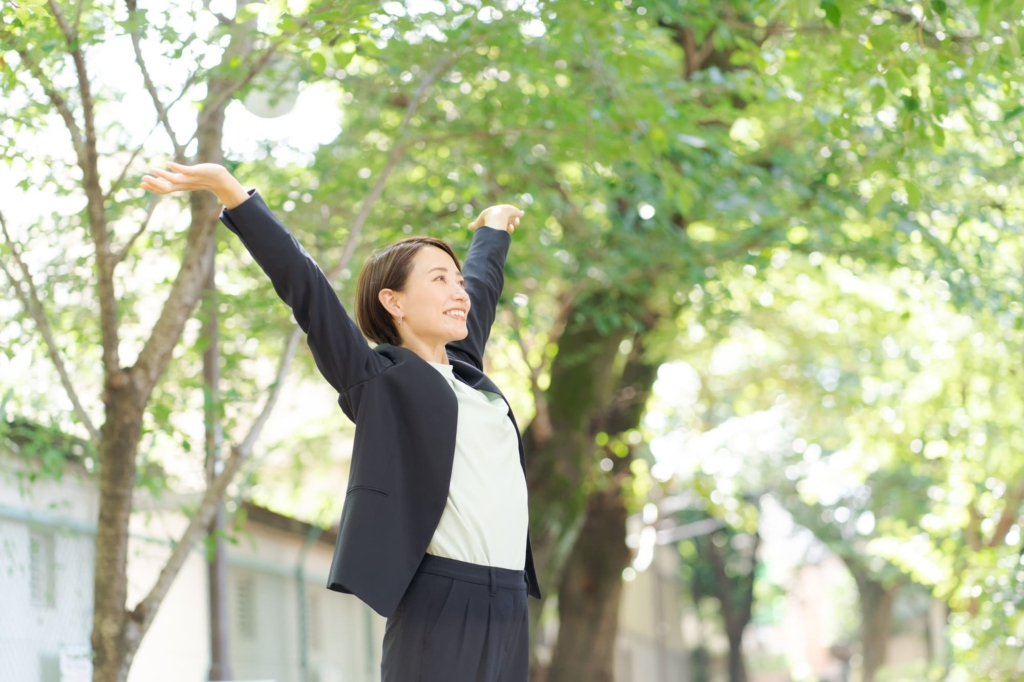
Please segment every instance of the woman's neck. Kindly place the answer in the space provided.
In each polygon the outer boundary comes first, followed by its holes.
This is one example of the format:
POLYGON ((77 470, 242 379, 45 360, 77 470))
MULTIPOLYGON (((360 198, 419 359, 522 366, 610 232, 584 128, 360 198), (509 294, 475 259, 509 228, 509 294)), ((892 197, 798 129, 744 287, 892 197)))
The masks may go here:
POLYGON ((444 345, 436 346, 432 346, 431 344, 414 342, 410 343, 403 342, 400 346, 411 351, 427 361, 445 365, 450 364, 447 355, 444 345))

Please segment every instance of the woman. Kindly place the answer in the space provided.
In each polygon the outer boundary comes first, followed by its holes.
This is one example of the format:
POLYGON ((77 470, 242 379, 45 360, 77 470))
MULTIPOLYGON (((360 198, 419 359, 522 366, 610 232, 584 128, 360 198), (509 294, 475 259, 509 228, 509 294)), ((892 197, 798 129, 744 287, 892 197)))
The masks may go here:
POLYGON ((482 357, 503 284, 504 265, 512 234, 524 212, 508 204, 486 208, 469 227, 475 233, 463 268, 447 243, 430 237, 407 237, 368 257, 357 280, 356 327, 319 267, 253 190, 246 191, 224 167, 212 163, 189 166, 169 163, 172 172, 154 168, 142 179, 143 188, 160 194, 209 189, 224 203, 219 219, 238 236, 293 312, 322 375, 339 392, 339 405, 356 426, 349 479, 327 588, 359 597, 387 619, 381 666, 383 682, 526 682, 528 665, 527 594, 540 598, 528 530, 525 464, 521 438, 511 410, 499 389, 483 373, 482 357), (370 349, 359 329, 377 345, 370 349))

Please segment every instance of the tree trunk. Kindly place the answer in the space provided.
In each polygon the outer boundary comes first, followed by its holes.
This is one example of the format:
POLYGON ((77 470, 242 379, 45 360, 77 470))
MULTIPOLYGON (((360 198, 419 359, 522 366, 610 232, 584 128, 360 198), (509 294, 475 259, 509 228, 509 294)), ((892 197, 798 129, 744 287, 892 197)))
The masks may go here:
POLYGON ((105 393, 106 421, 102 428, 103 437, 99 445, 99 514, 95 546, 93 628, 91 637, 94 682, 124 682, 134 653, 125 657, 123 638, 127 614, 125 608, 127 589, 126 566, 129 522, 136 475, 136 455, 143 413, 143 401, 139 400, 130 385, 114 390, 108 381, 105 393))
MULTIPOLYGON (((559 628, 557 645, 545 679, 549 682, 569 682, 580 680, 595 682, 614 682, 614 653, 622 588, 622 572, 630 563, 630 549, 625 545, 627 511, 621 492, 621 470, 604 490, 592 494, 588 499, 586 520, 568 558, 559 588, 559 628)), ((628 470, 627 458, 618 458, 619 469, 628 470)))
POLYGON ((741 630, 735 633, 729 633, 728 669, 730 682, 747 682, 747 674, 742 649, 742 638, 745 631, 741 630))
POLYGON ((747 682, 748 678, 742 648, 742 643, 745 629, 751 621, 757 552, 760 542, 760 535, 755 532, 749 573, 732 580, 726 572, 725 561, 712 536, 707 537, 702 544, 706 547, 710 561, 715 573, 715 594, 720 603, 723 620, 729 645, 728 662, 730 682, 747 682))
MULTIPOLYGON (((626 535, 627 501, 623 492, 623 482, 630 474, 630 465, 633 460, 633 445, 625 457, 619 457, 607 447, 605 453, 613 463, 604 486, 588 496, 584 522, 567 560, 559 588, 559 633, 551 664, 545 677, 546 682, 568 682, 581 679, 608 682, 614 681, 614 655, 622 590, 622 573, 631 562, 631 553, 625 543, 626 535)), ((648 363, 644 357, 643 336, 637 336, 610 403, 596 423, 596 429, 617 437, 638 426, 656 378, 657 363, 648 363)), ((652 326, 657 319, 652 316, 647 322, 652 326)))
MULTIPOLYGON (((557 588, 562 568, 581 525, 586 507, 586 498, 582 485, 594 459, 593 415, 607 406, 612 388, 612 368, 626 329, 621 326, 606 333, 600 332, 590 311, 603 304, 607 308, 610 294, 602 289, 585 300, 578 300, 559 342, 559 351, 552 364, 550 386, 546 394, 552 430, 550 440, 537 443, 532 423, 524 432, 523 439, 528 465, 528 485, 530 492, 530 529, 534 560, 544 600, 557 588)), ((536 663, 533 643, 537 635, 544 601, 531 599, 529 606, 530 616, 531 656, 536 663)), ((623 300, 621 309, 629 307, 623 300)))
MULTIPOLYGON (((221 467, 221 447, 222 435, 220 418, 219 369, 219 326, 215 260, 217 248, 216 240, 211 240, 207 255, 207 277, 204 287, 204 317, 201 337, 206 341, 203 356, 205 432, 206 448, 206 480, 208 486, 212 484, 221 467)), ((221 500, 209 528, 207 562, 211 657, 210 680, 229 680, 233 677, 231 669, 228 645, 226 544, 223 536, 224 520, 224 506, 221 500)))
POLYGON ((888 645, 892 624, 894 600, 902 584, 898 581, 888 585, 872 577, 867 568, 855 559, 844 559, 858 587, 861 616, 860 634, 863 660, 861 682, 874 682, 877 673, 886 661, 888 645))
POLYGON ((898 591, 896 587, 885 588, 878 581, 870 581, 865 585, 858 585, 860 595, 862 619, 862 682, 873 682, 878 671, 885 663, 892 622, 893 608, 895 596, 898 591))

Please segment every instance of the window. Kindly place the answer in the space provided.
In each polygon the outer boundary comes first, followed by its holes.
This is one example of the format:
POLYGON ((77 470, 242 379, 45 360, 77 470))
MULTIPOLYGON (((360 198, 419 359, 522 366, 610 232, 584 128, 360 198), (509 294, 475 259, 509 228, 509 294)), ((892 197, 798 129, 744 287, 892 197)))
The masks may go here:
POLYGON ((52 530, 32 529, 30 533, 29 545, 30 559, 30 588, 31 602, 33 606, 45 608, 55 608, 55 536, 52 530))
POLYGON ((244 639, 254 640, 256 635, 255 592, 254 577, 250 575, 243 575, 238 578, 236 585, 237 610, 236 611, 238 628, 241 635, 244 639))

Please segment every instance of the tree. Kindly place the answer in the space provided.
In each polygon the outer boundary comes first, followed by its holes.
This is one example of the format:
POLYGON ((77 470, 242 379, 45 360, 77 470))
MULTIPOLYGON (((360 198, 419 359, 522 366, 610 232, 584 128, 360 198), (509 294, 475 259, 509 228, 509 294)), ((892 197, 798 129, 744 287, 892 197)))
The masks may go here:
MULTIPOLYGON (((635 474, 633 453, 638 447, 629 436, 635 433, 651 392, 659 363, 648 354, 644 342, 646 333, 640 333, 630 340, 627 359, 616 379, 612 399, 592 427, 595 439, 605 444, 597 451, 603 465, 598 470, 607 474, 585 484, 589 490, 583 525, 567 558, 559 587, 559 637, 544 679, 548 682, 577 679, 582 676, 589 680, 613 681, 615 644, 619 617, 623 573, 633 557, 626 543, 626 518, 646 496, 646 488, 635 474)), ((651 326, 657 324, 657 315, 651 315, 646 322, 651 326)))
MULTIPOLYGON (((981 56, 990 46, 984 39, 1008 31, 1015 37, 1016 26, 996 26, 985 5, 934 6, 932 14, 905 12, 899 7, 866 7, 848 16, 833 2, 815 10, 819 22, 798 8, 776 5, 769 16, 760 15, 757 8, 736 2, 716 14, 693 4, 683 10, 648 4, 643 8, 673 32, 685 58, 683 77, 691 79, 704 63, 714 68, 720 78, 738 64, 757 64, 783 88, 800 83, 791 100, 811 103, 802 108, 747 83, 727 100, 735 107, 718 106, 719 124, 729 127, 734 140, 747 145, 753 162, 743 170, 776 193, 750 214, 750 222, 705 217, 688 205, 673 221, 712 249, 733 242, 740 226, 766 223, 748 249, 751 257, 773 248, 780 257, 791 248, 820 259, 822 252, 884 269, 910 264, 950 274, 955 282, 964 276, 962 256, 940 241, 941 228, 920 249, 921 233, 909 225, 916 221, 932 227, 921 213, 923 166, 934 167, 933 144, 941 149, 947 142, 943 127, 957 110, 971 109, 973 88, 959 84, 965 68, 984 81, 1006 66, 1018 47, 981 56), (910 239, 892 235, 885 224, 905 226, 910 239), (878 121, 857 116, 857 108, 878 112, 878 121), (782 217, 777 226, 764 217, 782 217), (883 80, 870 75, 879 72, 886 74, 883 80), (899 43, 900 36, 917 41, 899 43), (958 67, 940 73, 950 63, 958 67)), ((872 581, 862 580, 865 607, 884 614, 886 600, 873 599, 872 581)), ((566 499, 563 484, 550 497, 572 518, 578 498, 566 499)), ((869 666, 878 666, 880 658, 870 638, 865 638, 869 666)), ((660 167, 654 185, 670 186, 672 176, 660 167)), ((717 209, 751 205, 751 198, 736 196, 736 205, 715 204, 717 209)), ((568 451, 561 453, 563 466, 571 461, 588 462, 568 451)), ((761 270, 756 258, 743 259, 754 274, 761 270)), ((561 523, 564 538, 571 537, 572 524, 561 523)), ((621 205, 630 206, 629 199, 619 196, 621 205)), ((551 467, 541 473, 550 482, 551 467)), ((867 634, 873 617, 866 613, 867 634)))
MULTIPOLYGON (((175 50, 204 35, 178 36, 169 9, 161 23, 153 22, 129 0, 124 17, 115 20, 115 6, 77 7, 73 14, 54 0, 45 7, 19 7, 0 24, 0 37, 18 55, 18 69, 7 63, 3 72, 5 90, 23 103, 17 125, 28 135, 46 132, 50 122, 32 98, 40 91, 66 128, 78 177, 54 175, 60 194, 84 193, 84 212, 75 216, 55 215, 56 233, 67 239, 84 228, 93 249, 69 274, 83 290, 94 294, 99 323, 79 340, 101 360, 102 420, 99 427, 77 387, 94 377, 71 372, 55 331, 55 316, 41 290, 63 287, 55 278, 38 287, 24 250, 1 217, 5 249, 13 262, 2 266, 8 282, 35 325, 72 404, 76 420, 96 447, 100 508, 96 539, 93 630, 94 681, 125 680, 135 653, 170 586, 196 540, 202 536, 227 485, 249 454, 274 404, 295 347, 294 338, 283 353, 276 388, 270 391, 262 412, 209 487, 152 589, 133 609, 126 608, 128 526, 138 474, 138 448, 150 398, 166 370, 199 297, 213 259, 209 257, 219 210, 210 194, 190 196, 190 226, 169 251, 179 267, 153 326, 133 349, 126 322, 133 319, 132 299, 119 292, 118 269, 137 268, 143 260, 132 249, 149 227, 156 203, 151 200, 140 224, 126 235, 123 223, 138 215, 143 202, 124 190, 145 143, 129 150, 98 123, 118 97, 116 90, 97 89, 88 58, 114 34, 129 38, 145 90, 152 100, 156 121, 169 141, 175 160, 220 163, 226 105, 269 63, 290 35, 260 36, 254 32, 254 21, 232 21, 218 15, 213 37, 226 39, 226 47, 207 46, 215 66, 197 68, 172 102, 150 76, 151 56, 146 56, 146 39, 158 26, 175 50), (205 85, 192 137, 184 143, 169 119, 169 109, 198 83, 205 85), (114 142, 128 159, 112 169, 100 146, 114 142)), ((28 152, 24 158, 43 161, 28 152)), ((84 310, 92 303, 80 298, 84 310)))

